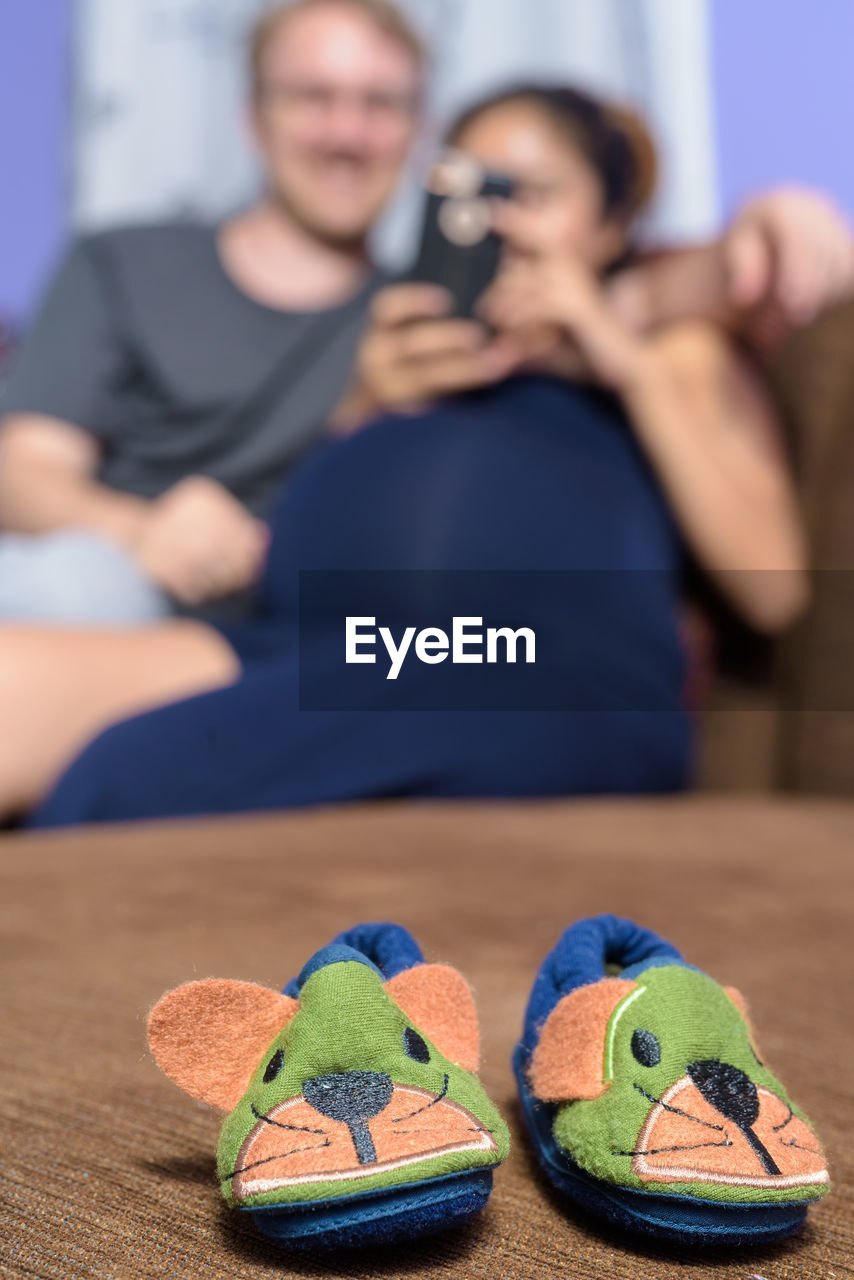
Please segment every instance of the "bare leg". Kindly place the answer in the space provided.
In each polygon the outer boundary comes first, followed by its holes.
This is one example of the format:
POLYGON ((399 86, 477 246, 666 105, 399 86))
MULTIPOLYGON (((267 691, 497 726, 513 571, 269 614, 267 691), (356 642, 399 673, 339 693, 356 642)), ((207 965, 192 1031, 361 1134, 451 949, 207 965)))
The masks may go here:
POLYGON ((43 797, 68 763, 93 736, 115 721, 160 705, 232 683, 241 671, 233 650, 214 629, 193 620, 174 620, 129 630, 43 628, 13 624, 0 626, 0 816, 8 817, 27 809, 43 797))

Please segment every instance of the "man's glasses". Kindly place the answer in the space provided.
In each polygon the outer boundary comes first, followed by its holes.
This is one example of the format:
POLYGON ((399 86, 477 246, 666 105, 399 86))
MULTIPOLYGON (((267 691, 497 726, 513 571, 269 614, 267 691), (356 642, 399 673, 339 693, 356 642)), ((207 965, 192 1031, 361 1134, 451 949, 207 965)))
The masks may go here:
POLYGON ((346 106, 359 111, 367 117, 377 121, 402 121, 411 119, 417 110, 417 97, 412 94, 377 90, 349 91, 318 84, 304 84, 271 81, 258 85, 257 96, 263 106, 277 114, 288 114, 306 117, 326 117, 340 107, 346 106))

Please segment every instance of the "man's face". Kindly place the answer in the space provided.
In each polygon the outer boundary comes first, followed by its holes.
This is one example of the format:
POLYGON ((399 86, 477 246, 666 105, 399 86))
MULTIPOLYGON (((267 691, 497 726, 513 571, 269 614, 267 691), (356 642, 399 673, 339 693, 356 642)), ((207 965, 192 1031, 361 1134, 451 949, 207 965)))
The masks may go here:
POLYGON ((312 234, 335 244, 359 242, 390 197, 414 135, 417 118, 419 71, 409 51, 352 7, 332 1, 287 16, 274 32, 264 52, 253 114, 254 130, 266 167, 270 189, 299 223, 312 234))

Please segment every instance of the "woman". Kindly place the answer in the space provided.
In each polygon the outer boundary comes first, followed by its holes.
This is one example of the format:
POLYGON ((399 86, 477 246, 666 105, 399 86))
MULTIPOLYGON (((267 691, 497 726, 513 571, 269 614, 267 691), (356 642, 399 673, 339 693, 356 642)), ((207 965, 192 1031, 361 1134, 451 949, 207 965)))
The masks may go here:
MULTIPOLYGON (((507 247, 504 268, 480 306, 492 332, 457 321, 455 359, 482 365, 484 390, 407 416, 388 415, 317 452, 293 481, 275 519, 258 622, 237 630, 184 621, 121 637, 82 634, 65 639, 61 669, 49 634, 19 632, 24 661, 2 663, 3 700, 18 728, 0 763, 0 802, 9 812, 38 803, 75 750, 116 718, 184 698, 110 728, 83 751, 34 815, 33 825, 297 805, 394 795, 550 795, 678 789, 690 778, 692 725, 685 705, 679 586, 686 557, 697 560, 749 622, 770 632, 788 624, 806 601, 804 541, 773 413, 753 375, 721 332, 698 323, 677 323, 641 337, 618 319, 605 291, 608 275, 629 253, 632 222, 651 193, 652 151, 636 122, 572 90, 528 87, 492 98, 466 113, 451 134, 457 147, 515 180, 515 198, 496 207, 496 223, 507 247), (547 654, 530 672, 411 665, 398 683, 385 682, 381 667, 343 667, 343 613, 373 616, 385 608, 394 636, 413 619, 492 613, 534 631, 547 654), (339 576, 305 580, 298 629, 299 573, 307 569, 339 576), (425 578, 419 571, 470 571, 425 578)), ((417 400, 416 370, 440 330, 397 323, 413 296, 402 286, 377 300, 377 324, 363 347, 357 386, 337 416, 339 431, 362 425, 377 408, 417 400), (404 364, 411 374, 404 391, 394 381, 404 364)))

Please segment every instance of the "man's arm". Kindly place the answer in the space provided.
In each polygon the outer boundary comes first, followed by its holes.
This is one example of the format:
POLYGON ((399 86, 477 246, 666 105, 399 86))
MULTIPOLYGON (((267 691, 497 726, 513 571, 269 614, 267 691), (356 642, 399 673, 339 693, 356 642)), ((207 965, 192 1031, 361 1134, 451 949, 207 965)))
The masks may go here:
POLYGON ((0 419, 0 528, 25 533, 40 533, 69 527, 91 530, 129 548, 138 540, 149 505, 144 499, 107 488, 95 479, 100 452, 97 442, 87 431, 56 418, 34 413, 16 413, 0 419))
POLYGON ((95 478, 99 455, 97 443, 86 431, 57 419, 35 414, 17 414, 0 421, 0 527, 27 533, 40 533, 63 528, 86 528, 125 547, 148 576, 176 599, 192 606, 240 590, 254 583, 261 570, 268 542, 268 529, 218 483, 204 476, 188 476, 154 501, 104 487, 95 478))
POLYGON ((790 329, 805 324, 823 310, 854 294, 854 236, 846 218, 823 193, 806 188, 780 187, 748 200, 737 212, 720 238, 706 245, 652 255, 614 277, 609 290, 611 301, 621 318, 637 331, 645 331, 687 319, 702 319, 723 326, 764 351, 777 345, 790 329))
POLYGON ((24 342, 0 388, 0 528, 37 534, 67 527, 85 528, 129 545, 147 505, 140 500, 110 491, 96 481, 102 436, 108 440, 113 430, 110 398, 127 370, 127 348, 118 298, 111 286, 109 240, 95 236, 77 240, 61 262, 24 342))
POLYGON ((611 277, 606 287, 607 296, 619 318, 635 332, 644 333, 688 319, 700 319, 731 330, 737 326, 738 312, 729 300, 721 240, 705 244, 651 252, 611 277))
POLYGON ((119 296, 110 288, 109 245, 102 237, 79 240, 62 264, 0 394, 0 528, 31 534, 66 528, 88 529, 125 546, 148 577, 179 601, 193 605, 243 589, 258 578, 266 551, 269 532, 222 485, 205 476, 187 476, 153 501, 104 487, 97 479, 102 439, 114 450, 122 449, 122 432, 116 429, 115 401, 130 359, 119 296))

